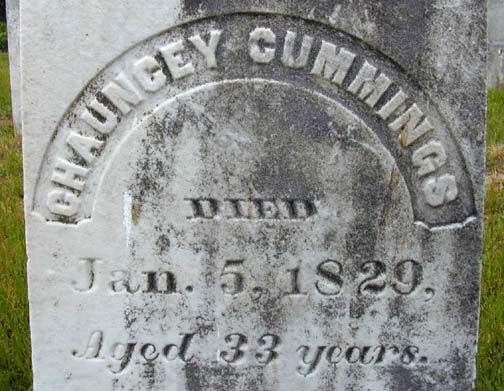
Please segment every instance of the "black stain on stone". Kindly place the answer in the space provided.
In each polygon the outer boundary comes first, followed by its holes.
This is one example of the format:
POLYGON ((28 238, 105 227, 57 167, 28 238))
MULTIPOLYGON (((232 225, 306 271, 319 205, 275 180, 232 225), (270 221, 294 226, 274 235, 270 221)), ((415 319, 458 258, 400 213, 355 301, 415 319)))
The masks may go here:
POLYGON ((479 259, 482 251, 482 229, 480 224, 474 223, 465 227, 461 230, 454 231, 451 243, 446 247, 450 249, 452 261, 449 268, 448 277, 450 290, 447 295, 447 299, 445 303, 445 310, 452 320, 465 334, 469 336, 475 341, 476 337, 477 323, 477 316, 467 316, 478 313, 478 306, 480 291, 481 264, 473 260, 479 259))
POLYGON ((158 255, 162 255, 167 252, 170 248, 170 241, 169 237, 165 234, 161 234, 156 241, 157 251, 158 255))
POLYGON ((365 2, 373 5, 373 10, 372 15, 376 15, 376 24, 380 38, 380 42, 385 51, 396 56, 396 59, 406 68, 411 69, 415 69, 423 52, 424 40, 427 35, 428 28, 426 15, 428 2, 422 1, 387 0, 387 5, 383 6, 380 2, 365 2))
POLYGON ((264 367, 248 367, 247 372, 242 369, 230 366, 207 366, 203 364, 199 364, 190 362, 184 366, 186 389, 190 391, 223 390, 237 390, 241 389, 252 390, 265 390, 269 389, 264 376, 264 367))
POLYGON ((389 385, 391 391, 399 391, 412 390, 419 391, 435 389, 436 383, 428 385, 429 382, 426 371, 419 368, 410 367, 406 367, 402 365, 393 365, 386 369, 386 371, 391 378, 389 385))
POLYGON ((182 8, 185 15, 191 16, 195 16, 201 14, 208 13, 209 10, 218 8, 218 2, 211 0, 184 0, 182 4, 182 8))
POLYGON ((352 209, 355 214, 353 220, 350 224, 349 230, 346 236, 346 246, 348 255, 357 259, 365 259, 371 261, 374 255, 380 221, 380 216, 385 200, 386 191, 388 184, 386 180, 387 176, 381 162, 377 156, 354 148, 355 153, 346 157, 352 177, 352 186, 351 197, 352 209))
POLYGON ((268 142, 264 144, 263 155, 258 163, 253 175, 254 188, 259 192, 274 196, 286 196, 310 199, 317 198, 322 192, 322 179, 319 175, 321 163, 316 153, 316 145, 328 142, 330 118, 326 112, 321 109, 319 102, 300 96, 295 100, 289 95, 280 93, 275 89, 265 88, 263 93, 254 102, 254 111, 258 113, 255 126, 259 137, 269 137, 268 142))
POLYGON ((143 377, 146 381, 146 385, 148 390, 149 390, 153 389, 156 384, 156 375, 155 364, 153 363, 147 363, 143 365, 143 371, 141 377, 143 377))

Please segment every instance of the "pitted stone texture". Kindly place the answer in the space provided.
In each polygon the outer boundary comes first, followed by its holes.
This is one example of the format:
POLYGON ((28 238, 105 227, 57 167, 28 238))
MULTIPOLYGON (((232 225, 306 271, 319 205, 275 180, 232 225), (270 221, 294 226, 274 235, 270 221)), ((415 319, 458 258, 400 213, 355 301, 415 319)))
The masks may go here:
POLYGON ((477 339, 483 198, 485 90, 485 8, 477 1, 354 2, 335 6, 333 2, 213 1, 160 2, 106 1, 93 7, 76 0, 21 3, 23 112, 27 234, 35 391, 72 390, 291 390, 472 390, 477 339))

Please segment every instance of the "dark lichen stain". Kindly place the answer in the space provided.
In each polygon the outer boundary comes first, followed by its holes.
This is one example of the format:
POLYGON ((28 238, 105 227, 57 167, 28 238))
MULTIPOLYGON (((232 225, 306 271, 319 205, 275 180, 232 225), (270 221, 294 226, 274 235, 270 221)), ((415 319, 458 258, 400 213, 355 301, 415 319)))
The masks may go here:
POLYGON ((141 375, 142 378, 146 380, 146 384, 147 390, 153 390, 157 383, 156 369, 154 363, 145 363, 143 366, 143 371, 141 375))
POLYGON ((300 95, 299 99, 292 100, 290 95, 281 93, 275 89, 265 87, 252 104, 252 110, 256 113, 255 124, 256 131, 259 139, 263 138, 267 140, 263 145, 261 158, 257 163, 252 175, 253 186, 260 193, 267 194, 271 196, 284 197, 288 196, 309 199, 319 198, 322 192, 322 179, 319 175, 322 163, 317 157, 317 145, 328 142, 330 130, 329 125, 331 119, 320 107, 320 103, 300 95))
POLYGON ((414 367, 407 367, 403 365, 391 365, 384 370, 391 378, 388 385, 390 391, 426 391, 436 389, 436 384, 430 382, 428 377, 429 371, 424 368, 414 367))
POLYGON ((223 13, 231 7, 236 7, 241 3, 248 7, 265 5, 265 0, 182 0, 182 10, 184 15, 190 17, 205 15, 209 15, 223 13))
POLYGON ((269 388, 264 376, 264 367, 258 366, 252 366, 248 367, 246 372, 241 368, 231 366, 211 365, 199 364, 191 362, 184 366, 186 390, 191 391, 224 390, 268 390, 269 388))
POLYGON ((162 255, 166 253, 170 248, 171 243, 169 237, 165 234, 161 234, 156 241, 157 253, 158 255, 162 255))
POLYGON ((124 318, 126 323, 125 326, 126 329, 131 329, 134 323, 135 324, 136 323, 138 319, 135 309, 128 309, 124 311, 124 318))
POLYGON ((370 300, 363 297, 358 297, 360 298, 351 298, 350 301, 349 314, 351 319, 357 319, 361 318, 364 314, 369 304, 370 300))
POLYGON ((357 259, 373 260, 380 221, 380 213, 383 208, 385 190, 388 184, 385 179, 386 178, 384 168, 379 158, 354 147, 352 150, 354 156, 348 156, 346 159, 350 168, 349 172, 353 173, 351 199, 352 209, 356 215, 350 225, 346 238, 346 245, 348 256, 357 259))

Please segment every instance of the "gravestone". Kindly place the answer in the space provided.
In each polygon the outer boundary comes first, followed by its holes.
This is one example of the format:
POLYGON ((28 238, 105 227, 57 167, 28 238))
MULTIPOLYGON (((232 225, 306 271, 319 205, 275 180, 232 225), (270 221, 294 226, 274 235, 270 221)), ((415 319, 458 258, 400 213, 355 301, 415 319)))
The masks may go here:
POLYGON ((21 99, 20 95, 21 91, 20 82, 20 60, 19 11, 19 0, 7 0, 6 5, 7 16, 8 38, 9 61, 11 88, 12 119, 14 124, 14 128, 17 134, 21 136, 21 99))
POLYGON ((482 1, 357 1, 340 3, 321 1, 118 1, 43 0, 21 3, 23 125, 30 308, 35 391, 74 390, 377 390, 472 390, 477 342, 483 201, 486 79, 485 67, 486 11, 482 1))
POLYGON ((494 88, 503 84, 504 84, 504 0, 489 0, 488 21, 489 32, 488 30, 489 45, 488 84, 490 88, 494 88))

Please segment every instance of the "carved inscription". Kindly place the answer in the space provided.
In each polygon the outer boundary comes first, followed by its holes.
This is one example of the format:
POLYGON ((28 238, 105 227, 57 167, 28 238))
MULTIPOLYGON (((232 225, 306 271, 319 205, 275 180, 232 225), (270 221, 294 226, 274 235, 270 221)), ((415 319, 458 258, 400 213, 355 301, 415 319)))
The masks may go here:
POLYGON ((296 349, 301 358, 300 364, 297 368, 297 372, 303 376, 307 376, 311 374, 321 365, 326 365, 335 366, 347 364, 356 364, 366 366, 375 365, 379 365, 387 361, 393 361, 407 366, 419 363, 425 364, 428 360, 426 356, 419 356, 420 350, 417 346, 407 346, 402 348, 395 345, 353 346, 326 345, 314 346, 303 345, 296 349))
POLYGON ((104 279, 100 270, 98 270, 98 266, 102 262, 92 259, 85 259, 81 261, 81 271, 82 278, 71 281, 75 291, 82 293, 93 292, 99 289, 105 289, 112 293, 121 294, 135 294, 139 293, 150 294, 177 294, 177 284, 175 275, 172 272, 164 270, 154 271, 146 271, 135 273, 128 270, 114 270, 104 279))
MULTIPOLYGON (((250 291, 256 299, 262 296, 265 290, 280 289, 283 297, 291 296, 303 296, 313 292, 323 297, 331 297, 338 296, 346 292, 361 296, 381 297, 385 291, 394 295, 406 296, 411 295, 418 291, 424 279, 424 269, 421 264, 413 260, 403 260, 395 263, 394 267, 387 267, 387 263, 379 261, 367 261, 360 263, 357 275, 344 262, 333 259, 327 259, 317 262, 314 267, 305 267, 302 263, 298 266, 278 271, 278 279, 274 284, 253 280, 246 270, 247 259, 233 259, 223 261, 216 281, 224 295, 234 296, 250 291), (313 281, 308 284, 305 280, 313 281)), ((73 289, 79 293, 95 293, 104 290, 114 294, 150 294, 177 295, 182 293, 191 294, 196 286, 178 287, 176 274, 169 270, 133 272, 125 270, 114 270, 104 276, 99 267, 102 262, 91 259, 86 259, 81 262, 80 275, 83 277, 72 281, 73 289)), ((430 301, 435 291, 427 286, 424 290, 425 297, 430 301)))
POLYGON ((305 220, 313 216, 318 212, 314 201, 310 200, 282 199, 236 199, 238 198, 220 200, 209 198, 187 198, 186 201, 190 204, 192 211, 187 219, 214 219, 218 218, 231 219, 264 220, 305 220))
MULTIPOLYGON (((196 332, 182 333, 176 342, 165 344, 159 344, 151 342, 114 342, 105 347, 104 331, 96 331, 91 334, 83 351, 73 350, 72 354, 74 358, 81 360, 97 360, 106 362, 108 370, 112 373, 118 375, 128 370, 132 362, 151 363, 158 361, 163 362, 167 365, 176 362, 186 364, 198 359, 194 353, 196 345, 206 342, 198 337, 196 332)), ((297 365, 292 368, 293 372, 304 377, 314 374, 322 366, 336 367, 350 365, 372 366, 376 365, 397 364, 408 366, 420 365, 428 363, 428 358, 421 355, 420 348, 413 345, 403 346, 381 344, 369 345, 334 345, 329 343, 322 345, 302 344, 295 349, 297 356, 297 365)), ((243 333, 236 332, 224 336, 221 347, 216 353, 218 359, 215 365, 246 367, 254 365, 267 366, 282 358, 282 345, 290 343, 277 335, 269 333, 253 338, 243 333)))
POLYGON ((104 333, 101 331, 95 331, 91 335, 82 353, 77 350, 73 350, 72 354, 75 358, 89 360, 107 360, 107 366, 112 373, 118 374, 124 371, 133 359, 135 359, 134 355, 139 355, 144 362, 147 363, 162 359, 167 362, 180 361, 186 363, 192 360, 193 357, 190 352, 191 344, 194 337, 195 333, 181 334, 180 341, 166 344, 162 346, 157 346, 152 343, 144 343, 130 342, 122 343, 118 342, 114 343, 107 349, 104 348, 104 333), (108 350, 105 354, 104 350, 108 350))
MULTIPOLYGON (((245 370, 250 367, 267 367, 276 362, 281 362, 287 358, 289 369, 295 376, 308 377, 315 376, 320 369, 353 366, 380 366, 397 365, 412 367, 428 364, 429 360, 415 344, 388 343, 381 340, 375 343, 361 344, 348 341, 299 342, 271 332, 265 332, 255 335, 249 331, 241 330, 218 336, 211 328, 204 331, 200 329, 190 329, 159 341, 155 339, 137 339, 111 340, 103 330, 92 331, 83 343, 70 352, 74 360, 102 362, 105 370, 118 377, 132 370, 134 365, 156 363, 170 367, 177 364, 185 365, 207 359, 213 348, 213 366, 234 367, 245 370)), ((348 293, 361 300, 371 297, 381 299, 386 291, 389 295, 408 296, 420 291, 423 281, 424 270, 419 262, 408 259, 392 263, 376 261, 361 262, 356 275, 349 264, 333 259, 325 259, 307 267, 301 263, 278 271, 278 281, 258 281, 252 277, 248 267, 252 262, 244 258, 224 260, 211 280, 216 283, 221 294, 231 299, 246 294, 256 301, 269 290, 280 289, 279 300, 303 300, 312 293, 324 301, 348 293)), ((208 288, 190 284, 183 290, 178 287, 176 274, 168 270, 131 273, 125 270, 115 270, 103 276, 102 269, 106 263, 101 260, 86 258, 79 262, 79 278, 72 281, 74 291, 79 294, 90 294, 107 292, 116 295, 168 295, 177 300, 183 295, 194 294, 193 290, 208 288)), ((422 301, 426 296, 429 301, 434 294, 433 288, 423 288, 422 301)))
MULTIPOLYGON (((459 191, 455 175, 448 168, 450 158, 442 140, 436 138, 435 122, 424 111, 393 79, 369 59, 361 57, 347 48, 336 43, 290 30, 280 33, 267 26, 257 26, 250 31, 247 37, 243 37, 243 44, 252 62, 264 66, 279 64, 287 69, 306 70, 306 76, 327 82, 335 88, 344 89, 357 100, 366 105, 379 120, 384 122, 401 149, 412 150, 411 164, 415 170, 416 185, 428 206, 435 208, 445 205, 458 197, 459 191)), ((45 203, 52 214, 68 218, 77 214, 81 206, 81 195, 85 191, 90 171, 107 144, 107 138, 114 132, 121 120, 151 96, 167 86, 189 77, 199 71, 192 62, 203 60, 207 70, 219 71, 230 65, 221 63, 218 53, 227 50, 225 40, 232 32, 214 28, 191 36, 185 40, 179 39, 159 46, 151 54, 140 57, 106 83, 78 116, 79 125, 89 129, 95 136, 83 135, 71 129, 65 142, 65 153, 55 157, 50 179, 52 184, 45 198, 45 203), (64 156, 76 156, 73 161, 64 156)), ((277 200, 256 200, 261 204, 252 208, 258 217, 272 213, 284 216, 293 216, 290 211, 283 213, 277 200)), ((212 200, 194 199, 197 217, 206 218, 214 213, 212 200), (201 211, 199 207, 211 209, 201 211)), ((248 218, 240 203, 249 200, 224 200, 233 218, 248 218)))

